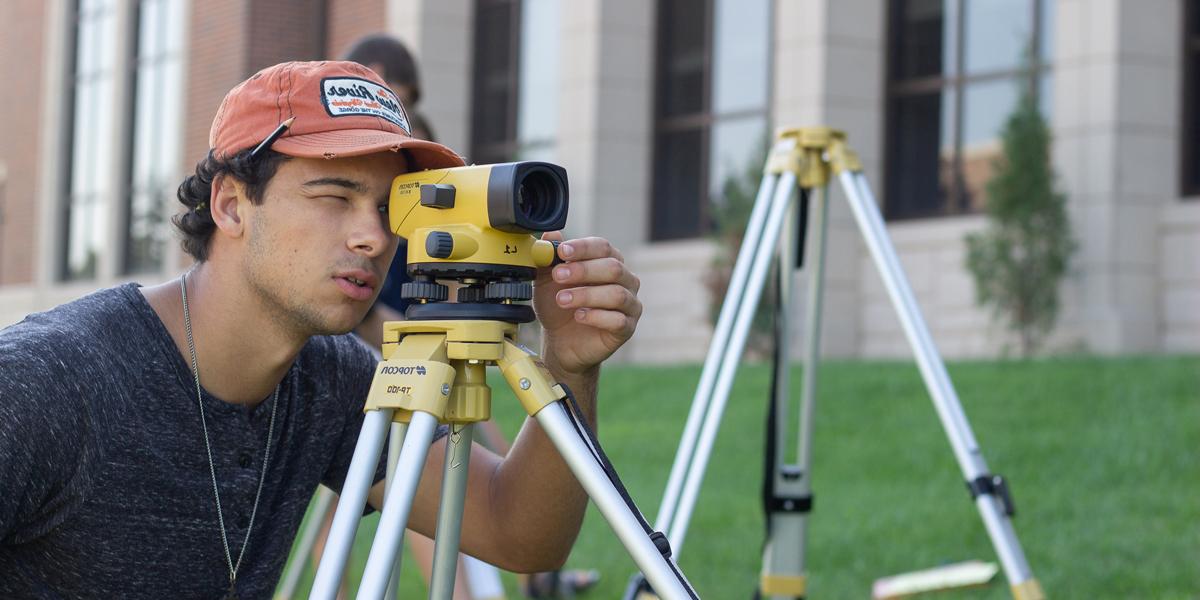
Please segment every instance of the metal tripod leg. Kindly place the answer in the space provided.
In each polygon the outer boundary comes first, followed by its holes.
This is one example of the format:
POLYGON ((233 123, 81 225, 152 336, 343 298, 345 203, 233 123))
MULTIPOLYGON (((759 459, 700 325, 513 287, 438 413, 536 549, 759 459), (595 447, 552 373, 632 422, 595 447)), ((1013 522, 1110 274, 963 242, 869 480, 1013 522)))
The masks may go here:
POLYGON ((1011 511, 1003 481, 990 474, 932 338, 922 317, 879 213, 875 199, 863 174, 855 169, 839 172, 839 178, 845 191, 854 216, 915 354, 918 366, 959 465, 974 496, 974 499, 1016 598, 1039 599, 1044 597, 1040 586, 1034 578, 1014 532, 1009 516, 1011 511))
POLYGON ((369 411, 365 417, 339 501, 310 595, 310 599, 333 600, 336 595, 375 472, 386 433, 393 414, 391 409, 369 411))
MULTIPOLYGON (((385 484, 385 497, 395 481, 396 470, 405 437, 407 433, 408 423, 399 423, 393 422, 390 427, 388 450, 388 457, 385 484)), ((402 552, 397 554, 388 585, 389 596, 396 599, 399 595, 400 575, 402 556, 402 552)))
POLYGON ((635 515, 631 513, 624 500, 598 464, 588 447, 578 435, 564 407, 561 402, 547 406, 538 412, 535 417, 575 476, 661 599, 670 600, 686 600, 694 597, 675 574, 670 559, 663 557, 656 546, 645 533, 635 515))
POLYGON ((754 314, 759 302, 773 254, 778 242, 782 224, 795 189, 795 175, 785 171, 779 177, 772 195, 772 200, 760 243, 756 250, 751 267, 746 292, 739 306, 730 338, 729 346, 722 359, 710 406, 701 432, 695 456, 690 464, 678 508, 667 534, 677 556, 682 546, 716 436, 741 356, 744 349, 754 314))
POLYGON ((713 385, 727 348, 737 312, 745 292, 755 249, 761 245, 761 238, 778 176, 766 172, 760 185, 749 219, 747 229, 737 256, 702 372, 701 379, 694 396, 660 507, 656 516, 655 529, 666 532, 674 518, 685 477, 695 452, 696 444, 703 423, 709 419, 713 385))
POLYGON ((441 496, 435 539, 435 548, 430 587, 430 598, 452 598, 458 564, 462 519, 474 425, 455 426, 450 435, 447 445, 441 496))
MULTIPOLYGON (((792 311, 795 296, 792 292, 792 270, 781 266, 795 264, 795 242, 788 236, 780 246, 781 280, 781 334, 776 342, 781 348, 776 357, 776 447, 773 472, 775 497, 771 501, 773 505, 767 516, 769 536, 765 545, 759 589, 763 596, 776 600, 803 598, 806 592, 806 576, 805 569, 808 516, 812 506, 811 471, 811 443, 819 358, 827 226, 828 192, 827 187, 810 203, 808 220, 811 230, 809 260, 802 389, 800 407, 797 465, 786 465, 784 440, 788 439, 787 401, 789 397, 788 374, 791 365, 788 350, 788 316, 792 311)), ((793 225, 798 219, 788 219, 793 225)))
POLYGON ((395 481, 386 495, 383 510, 367 562, 357 598, 379 600, 384 597, 392 570, 401 545, 423 467, 438 424, 437 417, 417 410, 412 417, 397 464, 395 481))
POLYGON ((307 525, 300 535, 294 551, 291 556, 288 567, 281 579, 274 597, 281 600, 289 599, 293 597, 306 564, 313 551, 317 539, 335 495, 328 487, 319 486, 311 507, 307 525))

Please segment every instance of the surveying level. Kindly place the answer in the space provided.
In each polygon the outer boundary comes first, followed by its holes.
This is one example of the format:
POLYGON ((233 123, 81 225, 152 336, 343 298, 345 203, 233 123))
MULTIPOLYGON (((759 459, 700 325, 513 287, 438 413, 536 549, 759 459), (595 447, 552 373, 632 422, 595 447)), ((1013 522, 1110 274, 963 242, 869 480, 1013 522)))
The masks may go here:
POLYGON ((566 219, 567 187, 565 170, 549 163, 527 162, 453 168, 402 175, 394 178, 389 204, 392 231, 409 239, 408 270, 415 280, 402 287, 402 295, 417 301, 406 310, 406 321, 384 323, 382 355, 365 405, 366 414, 310 598, 334 600, 378 462, 386 431, 391 427, 392 447, 400 450, 390 453, 384 505, 357 597, 378 600, 396 587, 399 552, 425 461, 439 423, 450 425, 437 523, 430 599, 449 600, 453 592, 474 423, 490 418, 492 393, 486 381, 486 366, 496 365, 528 414, 535 419, 649 581, 663 597, 675 600, 698 598, 672 560, 663 535, 654 533, 628 496, 586 422, 566 387, 556 383, 535 353, 517 343, 518 324, 535 320, 532 307, 517 302, 530 300, 536 269, 556 263, 558 245, 532 237, 534 233, 561 229, 566 219), (446 303, 449 288, 437 280, 458 281, 457 303, 446 303))
MULTIPOLYGON (((654 526, 665 533, 678 558, 736 372, 773 259, 777 261, 779 304, 773 377, 772 425, 768 431, 767 478, 764 484, 768 527, 758 591, 760 596, 779 600, 805 598, 807 583, 805 565, 807 519, 813 505, 810 474, 814 400, 818 372, 829 182, 835 174, 844 191, 857 224, 916 357, 917 364, 968 487, 1012 588, 1014 599, 1041 600, 1045 597, 1027 562, 1012 527, 1013 508, 1004 479, 989 472, 894 250, 857 156, 847 146, 844 132, 822 127, 784 130, 779 134, 768 159, 710 347, 654 526), (785 465, 782 439, 787 437, 789 347, 786 333, 795 296, 793 271, 800 261, 805 230, 811 224, 809 274, 797 464, 785 465), (800 202, 791 201, 797 188, 800 202)), ((626 600, 654 597, 654 584, 635 575, 625 593, 626 600)))

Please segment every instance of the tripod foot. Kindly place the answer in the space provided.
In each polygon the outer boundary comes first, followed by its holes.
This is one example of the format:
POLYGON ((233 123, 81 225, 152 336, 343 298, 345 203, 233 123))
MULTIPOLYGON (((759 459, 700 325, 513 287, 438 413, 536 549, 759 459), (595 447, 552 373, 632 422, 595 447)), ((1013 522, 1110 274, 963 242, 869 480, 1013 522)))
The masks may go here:
POLYGON ((1019 584, 1012 586, 1013 596, 1015 600, 1045 600, 1045 595, 1039 583, 1036 579, 1030 578, 1019 584))

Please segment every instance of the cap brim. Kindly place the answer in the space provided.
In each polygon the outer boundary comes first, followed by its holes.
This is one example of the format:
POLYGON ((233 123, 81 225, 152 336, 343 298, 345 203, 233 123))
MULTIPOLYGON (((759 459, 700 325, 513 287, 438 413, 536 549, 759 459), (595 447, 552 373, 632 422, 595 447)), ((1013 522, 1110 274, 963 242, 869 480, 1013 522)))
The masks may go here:
POLYGON ((359 156, 387 151, 398 152, 402 149, 408 150, 416 164, 409 166, 413 170, 435 169, 465 166, 465 160, 449 148, 437 143, 379 130, 340 130, 325 132, 317 132, 279 138, 271 147, 272 150, 290 156, 305 158, 334 158, 359 156))

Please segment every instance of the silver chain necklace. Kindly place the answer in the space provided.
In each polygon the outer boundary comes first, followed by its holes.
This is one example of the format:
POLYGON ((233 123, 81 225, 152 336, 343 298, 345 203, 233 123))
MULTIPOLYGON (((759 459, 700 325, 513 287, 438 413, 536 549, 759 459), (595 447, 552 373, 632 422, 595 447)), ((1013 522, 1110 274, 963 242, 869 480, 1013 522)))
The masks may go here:
POLYGON ((270 445, 276 413, 281 383, 276 386, 273 396, 270 420, 264 455, 263 467, 245 537, 236 562, 232 558, 221 505, 210 441, 207 429, 201 392, 196 353, 190 318, 186 287, 187 272, 181 276, 180 284, 185 326, 201 421, 219 523, 222 537, 222 541, 229 571, 230 585, 226 598, 236 598, 236 579, 255 519, 269 459, 270 445))

